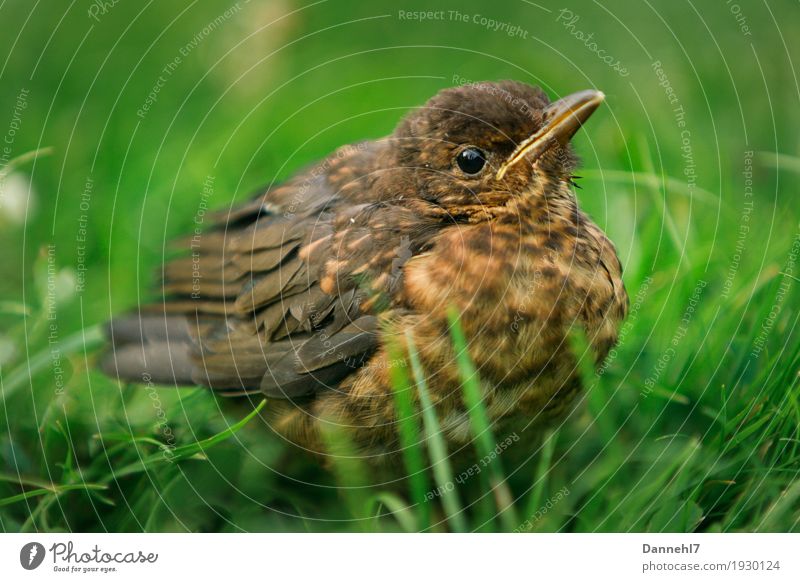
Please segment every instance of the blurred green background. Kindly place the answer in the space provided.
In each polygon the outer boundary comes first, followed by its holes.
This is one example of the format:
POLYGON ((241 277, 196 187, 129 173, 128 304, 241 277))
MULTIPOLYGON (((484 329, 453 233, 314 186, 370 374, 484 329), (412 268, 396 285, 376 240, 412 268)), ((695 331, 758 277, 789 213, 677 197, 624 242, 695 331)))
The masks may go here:
MULTIPOLYGON (((420 508, 408 508, 404 490, 337 490, 352 472, 326 473, 296 458, 285 476, 281 444, 254 420, 233 435, 223 432, 246 415, 248 407, 230 407, 199 390, 152 392, 111 382, 95 371, 99 323, 145 298, 168 239, 188 231, 203 208, 203 183, 211 177, 215 185, 207 205, 221 209, 348 142, 387 135, 404 113, 448 85, 510 78, 541 86, 553 97, 593 86, 607 93, 607 102, 574 141, 584 161, 579 202, 617 245, 633 307, 612 360, 591 381, 584 405, 530 460, 504 460, 520 529, 536 531, 797 531, 800 517, 798 280, 800 276, 799 105, 800 13, 794 0, 770 2, 472 2, 216 1, 176 3, 117 1, 49 4, 7 0, 0 5, 0 166, 3 181, 0 199, 0 523, 3 531, 293 531, 410 530, 422 528, 420 508), (205 453, 191 448, 179 464, 157 461, 166 426, 182 446, 218 434, 227 437, 205 453)), ((502 520, 482 521, 471 503, 486 493, 466 486, 459 493, 471 529, 508 529, 502 520)), ((431 530, 453 529, 435 506, 431 530)))

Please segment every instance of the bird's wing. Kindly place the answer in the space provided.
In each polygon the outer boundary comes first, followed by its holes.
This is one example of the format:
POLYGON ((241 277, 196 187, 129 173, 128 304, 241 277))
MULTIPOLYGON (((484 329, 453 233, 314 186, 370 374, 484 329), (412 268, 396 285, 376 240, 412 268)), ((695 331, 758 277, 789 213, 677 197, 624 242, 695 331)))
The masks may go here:
POLYGON ((339 152, 327 160, 245 204, 211 218, 211 226, 179 241, 180 256, 162 266, 161 299, 141 308, 137 314, 120 317, 109 325, 112 347, 102 366, 108 373, 128 381, 205 385, 230 395, 259 391, 273 397, 294 398, 335 386, 362 366, 378 344, 378 322, 373 310, 362 308, 370 290, 365 291, 354 271, 359 267, 351 260, 336 261, 338 256, 365 257, 370 249, 370 240, 353 241, 353 233, 363 225, 353 217, 372 204, 356 202, 367 186, 351 187, 367 173, 369 157, 376 155, 374 146, 343 154, 339 152), (333 276, 336 284, 320 280, 333 276), (344 240, 351 244, 349 248, 340 247, 344 240))

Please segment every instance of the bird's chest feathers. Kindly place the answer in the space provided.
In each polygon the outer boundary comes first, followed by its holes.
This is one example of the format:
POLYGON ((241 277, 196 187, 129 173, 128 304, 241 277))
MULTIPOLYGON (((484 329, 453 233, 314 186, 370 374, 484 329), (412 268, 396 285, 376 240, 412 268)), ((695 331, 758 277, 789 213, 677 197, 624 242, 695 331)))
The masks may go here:
POLYGON ((574 235, 567 225, 551 225, 547 228, 524 228, 519 225, 486 223, 453 228, 442 233, 431 251, 410 260, 405 268, 404 300, 413 310, 434 320, 445 321, 445 310, 452 305, 460 312, 462 325, 470 343, 470 354, 482 370, 482 376, 512 382, 519 378, 543 370, 564 345, 565 332, 573 322, 588 323, 584 308, 587 303, 605 304, 613 294, 613 285, 607 272, 597 264, 599 255, 591 250, 597 241, 574 235))
POLYGON ((504 335, 518 331, 519 324, 533 315, 546 315, 550 310, 546 304, 554 299, 553 290, 567 285, 569 273, 563 267, 565 262, 560 251, 567 250, 559 241, 559 250, 553 250, 552 237, 539 233, 521 233, 508 226, 487 223, 449 229, 441 234, 431 251, 411 259, 405 267, 405 301, 419 311, 442 312, 451 304, 460 311, 464 325, 471 331, 504 335))

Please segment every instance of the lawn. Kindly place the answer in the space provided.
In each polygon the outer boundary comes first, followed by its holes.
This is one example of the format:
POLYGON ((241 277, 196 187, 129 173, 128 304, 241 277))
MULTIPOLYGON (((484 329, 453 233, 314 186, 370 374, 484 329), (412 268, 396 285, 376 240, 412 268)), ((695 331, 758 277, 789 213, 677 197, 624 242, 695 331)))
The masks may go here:
MULTIPOLYGON (((569 6, 544 2, 349 2, 340 1, 78 2, 56 6, 12 0, 0 3, 0 381, 0 528, 4 531, 706 531, 800 531, 800 196, 800 87, 795 63, 800 62, 800 15, 795 2, 571 2, 569 6), (632 305, 617 346, 598 370, 583 366, 586 389, 576 410, 545 438, 532 456, 514 455, 514 441, 484 430, 480 405, 473 417, 475 459, 492 459, 465 477, 450 461, 437 434, 438 418, 425 405, 424 373, 411 351, 395 379, 409 478, 392 486, 371 483, 368 467, 343 455, 328 472, 310 459, 291 458, 253 410, 270 402, 221 400, 207 391, 118 384, 96 370, 103 321, 147 298, 170 239, 190 231, 208 208, 224 208, 345 144, 389 134, 404 113, 447 86, 506 77, 541 86, 553 97, 592 87, 607 93, 606 103, 573 141, 583 160, 577 193, 581 205, 616 243, 632 305), (423 409, 403 396, 417 390, 423 409)), ((462 361, 465 398, 477 398, 470 361, 462 361)))

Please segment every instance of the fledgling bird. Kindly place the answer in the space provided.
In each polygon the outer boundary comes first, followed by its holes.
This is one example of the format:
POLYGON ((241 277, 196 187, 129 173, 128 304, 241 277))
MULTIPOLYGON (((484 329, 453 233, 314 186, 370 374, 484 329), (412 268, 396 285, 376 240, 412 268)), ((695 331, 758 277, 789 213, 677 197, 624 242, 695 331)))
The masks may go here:
POLYGON ((322 433, 327 422, 342 426, 365 455, 381 459, 399 450, 395 406, 390 375, 399 362, 390 341, 412 335, 445 438, 456 449, 471 438, 447 316, 450 305, 457 310, 480 381, 482 396, 496 435, 552 423, 569 411, 581 387, 568 335, 573 327, 582 326, 599 363, 615 343, 628 303, 616 250, 601 230, 580 210, 571 187, 577 160, 568 141, 605 98, 591 89, 551 102, 542 90, 514 81, 472 84, 443 90, 424 106, 411 112, 387 138, 346 146, 282 184, 259 193, 252 201, 216 216, 213 228, 181 243, 187 253, 164 264, 161 299, 109 324, 111 347, 102 364, 107 373, 127 381, 206 386, 224 395, 265 394, 268 400, 266 419, 278 434, 311 451, 324 452, 322 433))

